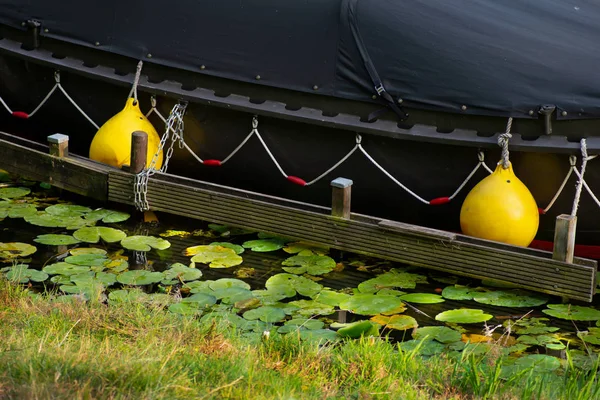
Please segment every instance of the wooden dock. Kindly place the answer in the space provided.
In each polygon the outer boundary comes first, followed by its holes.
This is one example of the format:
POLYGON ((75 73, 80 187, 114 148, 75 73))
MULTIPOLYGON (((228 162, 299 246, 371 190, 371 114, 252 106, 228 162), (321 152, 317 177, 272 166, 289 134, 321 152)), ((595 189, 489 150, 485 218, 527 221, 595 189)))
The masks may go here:
MULTIPOLYGON (((340 201, 332 207, 322 207, 166 174, 157 173, 149 179, 147 197, 151 209, 168 213, 280 235, 337 249, 376 257, 477 279, 491 279, 514 284, 522 288, 576 300, 591 302, 596 290, 597 261, 574 257, 572 262, 555 260, 552 253, 477 239, 458 234, 381 219, 349 212, 349 202, 344 197, 345 185, 335 185, 333 198, 340 201)), ((48 182, 57 187, 98 200, 133 205, 134 175, 75 155, 61 155, 55 150, 41 144, 27 141, 5 133, 0 133, 0 168, 27 178, 48 182)))

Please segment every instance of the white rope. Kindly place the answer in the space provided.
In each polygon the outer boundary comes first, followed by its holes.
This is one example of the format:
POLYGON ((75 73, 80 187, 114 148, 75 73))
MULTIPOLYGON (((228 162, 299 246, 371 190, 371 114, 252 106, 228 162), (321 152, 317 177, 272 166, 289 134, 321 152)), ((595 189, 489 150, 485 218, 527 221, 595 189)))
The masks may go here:
MULTIPOLYGON (((479 162, 458 188, 456 190, 448 199, 450 200, 454 199, 470 180, 479 169, 482 165, 487 168, 487 165, 485 164, 484 153, 480 151, 479 153, 478 151, 478 156, 479 162)), ((491 174, 491 169, 490 172, 491 174)))
POLYGON ((56 83, 46 96, 32 112, 28 114, 29 119, 30 118, 37 113, 46 102, 52 95, 56 90, 58 86, 56 83))
POLYGON ((502 147, 501 160, 502 165, 505 170, 509 167, 509 152, 508 148, 509 140, 512 136, 511 131, 513 119, 514 118, 510 117, 508 119, 505 133, 499 135, 498 140, 498 145, 502 147))
POLYGON ((138 104, 138 94, 137 89, 139 82, 143 65, 143 61, 140 60, 137 66, 133 84, 128 96, 128 99, 132 97, 133 94, 135 104, 138 104))
POLYGON ((570 167, 568 172, 562 182, 559 188, 545 209, 543 209, 543 214, 547 213, 554 204, 560 195, 563 191, 565 187, 567 182, 572 174, 575 169, 576 171, 576 162, 577 158, 574 156, 570 156, 569 161, 570 159, 570 167))
POLYGON ((581 194, 583 187, 584 177, 587 165, 588 159, 586 138, 582 138, 580 143, 581 143, 582 162, 581 171, 578 175, 579 179, 577 183, 571 214, 571 216, 576 216, 578 210, 581 194))
POLYGON ((317 182, 334 170, 348 159, 359 147, 361 139, 361 136, 357 134, 355 146, 342 158, 334 165, 326 171, 316 178, 306 184, 305 186, 308 186, 313 184, 317 182))
POLYGON ((586 189, 586 190, 599 207, 600 207, 600 201, 595 195, 588 185, 586 181, 582 179, 582 176, 577 169, 574 169, 574 173, 580 178, 583 184, 583 185, 586 189))
POLYGON ((0 102, 10 114, 13 114, 13 111, 11 109, 3 99, 4 98, 0 97, 0 102))

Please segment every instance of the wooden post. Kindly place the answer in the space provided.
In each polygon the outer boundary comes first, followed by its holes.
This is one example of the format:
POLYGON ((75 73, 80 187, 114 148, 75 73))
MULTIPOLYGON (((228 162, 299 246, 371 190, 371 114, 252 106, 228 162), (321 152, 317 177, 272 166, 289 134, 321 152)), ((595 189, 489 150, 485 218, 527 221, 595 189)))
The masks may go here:
POLYGON ((351 187, 353 183, 352 180, 340 177, 335 179, 331 182, 332 190, 332 204, 331 215, 337 217, 348 219, 350 218, 351 204, 351 187))
POLYGON ((68 145, 69 137, 66 135, 57 133, 49 136, 47 138, 49 145, 49 153, 53 156, 63 158, 68 156, 68 145))
POLYGON ((130 173, 136 174, 140 173, 146 167, 147 161, 148 135, 142 131, 136 131, 132 133, 131 151, 130 162, 130 173))
POLYGON ((564 214, 557 216, 555 228, 553 252, 553 260, 562 261, 570 263, 573 263, 577 220, 577 216, 572 216, 568 214, 564 214))

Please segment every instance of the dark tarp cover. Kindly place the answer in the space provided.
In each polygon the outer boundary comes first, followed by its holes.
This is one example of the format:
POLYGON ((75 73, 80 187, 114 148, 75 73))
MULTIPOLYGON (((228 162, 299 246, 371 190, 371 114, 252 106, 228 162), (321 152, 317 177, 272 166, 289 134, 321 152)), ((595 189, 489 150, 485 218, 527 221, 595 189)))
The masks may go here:
POLYGON ((401 98, 409 106, 453 112, 524 117, 543 104, 553 104, 567 113, 566 118, 600 117, 600 2, 589 0, 301 0, 128 0, 81 1, 71 0, 0 0, 0 23, 23 29, 20 23, 36 18, 48 32, 43 35, 147 61, 227 78, 301 91, 314 92, 313 86, 318 86, 317 93, 355 100, 371 101, 375 86, 368 65, 381 79, 384 87, 394 100, 401 98))

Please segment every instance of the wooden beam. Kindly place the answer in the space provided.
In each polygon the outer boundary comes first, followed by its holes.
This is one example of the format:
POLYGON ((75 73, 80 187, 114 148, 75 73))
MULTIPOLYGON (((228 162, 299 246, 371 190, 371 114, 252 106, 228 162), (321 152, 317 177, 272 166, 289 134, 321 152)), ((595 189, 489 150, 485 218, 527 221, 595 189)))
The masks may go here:
POLYGON ((140 131, 136 131, 132 133, 131 145, 130 166, 130 172, 134 174, 138 174, 144 170, 147 164, 148 136, 146 132, 140 131))
POLYGON ((335 179, 331 182, 332 192, 332 203, 331 214, 332 216, 346 219, 350 219, 351 209, 351 187, 353 183, 352 180, 340 177, 335 179))
POLYGON ((562 214, 556 217, 556 221, 554 238, 553 257, 554 260, 563 261, 568 263, 572 263, 574 258, 575 239, 576 233, 577 217, 567 214, 562 214))

